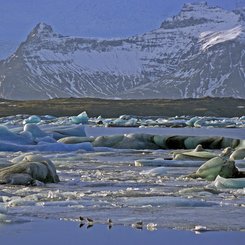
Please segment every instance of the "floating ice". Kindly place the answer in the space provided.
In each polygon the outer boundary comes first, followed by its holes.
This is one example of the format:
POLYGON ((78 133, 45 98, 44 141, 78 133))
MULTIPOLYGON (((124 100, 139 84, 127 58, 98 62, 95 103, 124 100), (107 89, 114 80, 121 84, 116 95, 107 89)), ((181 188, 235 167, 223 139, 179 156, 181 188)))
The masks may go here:
POLYGON ((108 136, 100 136, 95 139, 93 143, 94 146, 113 147, 113 148, 124 149, 156 149, 160 148, 156 146, 153 141, 153 135, 145 134, 135 134, 131 133, 133 134, 118 135, 108 136))
POLYGON ((194 117, 186 121, 186 125, 192 127, 194 127, 195 122, 199 120, 201 118, 199 117, 194 117))
POLYGON ((68 144, 74 144, 86 142, 92 142, 94 141, 94 137, 83 137, 71 136, 69 137, 65 137, 58 140, 57 142, 68 144))
POLYGON ((231 154, 230 159, 235 160, 241 160, 245 158, 245 148, 240 148, 236 150, 231 154))
POLYGON ((180 153, 175 155, 174 160, 183 160, 188 161, 186 160, 192 161, 190 160, 203 161, 208 160, 217 156, 215 153, 211 152, 204 151, 200 152, 195 152, 191 151, 193 152, 186 152, 180 153))
POLYGON ((103 119, 104 124, 105 122, 107 127, 109 126, 110 127, 132 127, 139 126, 138 121, 138 119, 130 116, 128 115, 121 115, 120 117, 115 119, 116 120, 111 120, 107 122, 104 120, 103 119))
MULTIPOLYGON (((23 157, 19 156, 20 162, 5 168, 0 169, 0 184, 26 185, 35 184, 35 180, 37 180, 45 183, 50 182, 52 183, 59 182, 59 178, 56 172, 56 169, 53 163, 48 159, 40 155, 36 155, 32 154, 28 155, 26 153, 23 157)), ((16 161, 17 159, 13 160, 16 161)))
MULTIPOLYGON (((115 135, 99 136, 94 139, 93 145, 97 147, 111 147, 119 149, 194 149, 197 145, 201 144, 205 145, 205 148, 215 149, 224 148, 229 146, 236 147, 240 142, 240 140, 236 139, 214 136, 210 137, 202 136, 186 136, 178 135, 172 136, 160 135, 156 135, 141 133, 131 133, 127 134, 121 134, 115 135)), ((192 153, 194 155, 198 153, 192 153)), ((207 153, 210 155, 213 153, 207 153)), ((212 155, 213 158, 216 155, 212 155)), ((200 160, 199 158, 195 160, 200 160)))
POLYGON ((219 175, 226 178, 235 178, 240 176, 239 171, 235 165, 234 161, 228 159, 229 155, 228 157, 220 156, 218 156, 211 159, 206 162, 200 167, 197 170, 197 171, 189 175, 188 177, 195 178, 202 178, 208 180, 213 180, 219 175))
POLYGON ((35 138, 35 143, 39 144, 44 143, 56 143, 57 141, 53 138, 50 136, 44 136, 46 137, 41 137, 35 138))
POLYGON ((144 166, 156 166, 173 167, 198 167, 202 165, 205 161, 194 161, 174 160, 167 160, 160 158, 156 158, 154 159, 143 159, 135 160, 135 166, 139 167, 144 166))
POLYGON ((245 177, 243 178, 224 178, 218 175, 212 184, 209 185, 211 186, 215 186, 217 188, 245 188, 245 177))
POLYGON ((191 230, 195 231, 196 234, 200 234, 199 233, 208 231, 207 227, 205 226, 198 225, 194 227, 195 228, 191 230))
POLYGON ((4 205, 0 203, 0 223, 3 222, 5 222, 7 217, 7 216, 6 213, 7 215, 7 210, 5 206, 6 205, 4 205))
POLYGON ((159 168, 154 168, 149 170, 145 170, 139 173, 142 175, 147 175, 158 176, 162 176, 166 175, 167 171, 165 167, 157 167, 159 168))
POLYGON ((48 132, 52 134, 55 139, 58 140, 65 137, 72 136, 82 137, 86 137, 85 128, 83 125, 78 125, 80 126, 72 127, 57 127, 48 131, 48 132))
MULTIPOLYGON (((33 144, 33 140, 31 139, 30 135, 25 135, 18 134, 11 132, 8 128, 4 126, 0 126, 0 143, 2 143, 2 142, 18 144, 22 145, 29 144, 33 144)), ((0 148, 1 148, 1 144, 0 144, 0 148)))
POLYGON ((147 230, 152 231, 158 230, 157 229, 157 224, 153 223, 148 223, 146 226, 147 230))
POLYGON ((26 125, 24 124, 34 123, 35 124, 41 122, 41 118, 39 116, 33 115, 29 117, 28 118, 23 120, 23 124, 26 125))
POLYGON ((26 200, 23 198, 16 198, 12 200, 7 203, 7 207, 11 207, 22 206, 33 206, 37 203, 34 201, 30 201, 26 200))
POLYGON ((88 116, 86 112, 87 111, 85 111, 81 113, 77 116, 72 116, 68 118, 70 119, 72 123, 77 124, 81 124, 79 123, 84 124, 88 124, 89 117, 88 116))
POLYGON ((140 206, 140 207, 144 206, 148 206, 174 207, 207 207, 219 205, 218 204, 214 202, 198 201, 200 200, 191 199, 187 199, 180 197, 174 197, 162 196, 164 197, 158 196, 160 197, 130 197, 130 199, 126 199, 122 200, 122 203, 127 206, 140 206))
POLYGON ((45 115, 40 118, 43 120, 47 120, 48 121, 57 119, 56 118, 56 117, 52 115, 45 115))
POLYGON ((38 125, 32 124, 26 124, 24 127, 24 132, 29 132, 35 140, 35 138, 43 138, 47 136, 51 136, 50 134, 46 133, 37 126, 38 125))
POLYGON ((3 143, 3 141, 0 145, 0 151, 6 151, 15 152, 20 151, 24 152, 43 151, 52 152, 75 151, 79 150, 92 151, 94 150, 92 144, 89 142, 80 143, 76 144, 69 144, 59 143, 49 143, 40 141, 39 144, 35 145, 19 145, 11 143, 3 143))

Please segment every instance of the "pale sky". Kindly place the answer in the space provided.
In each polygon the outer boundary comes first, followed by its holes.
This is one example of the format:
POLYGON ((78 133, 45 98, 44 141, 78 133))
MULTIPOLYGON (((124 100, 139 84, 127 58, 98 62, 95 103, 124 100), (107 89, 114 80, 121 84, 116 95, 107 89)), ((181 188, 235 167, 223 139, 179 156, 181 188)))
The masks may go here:
MULTIPOLYGON (((125 37, 146 32, 158 28, 163 20, 170 16, 176 15, 184 4, 188 2, 202 2, 204 1, 176 0, 51 0, 0 0, 0 59, 16 48, 20 42, 25 40, 27 35, 37 23, 44 22, 52 26, 55 32, 65 35, 70 35, 84 37, 100 37, 104 38, 125 37)), ((237 0, 208 0, 208 5, 217 5, 227 9, 236 9, 236 3, 243 4, 245 1, 237 0)))

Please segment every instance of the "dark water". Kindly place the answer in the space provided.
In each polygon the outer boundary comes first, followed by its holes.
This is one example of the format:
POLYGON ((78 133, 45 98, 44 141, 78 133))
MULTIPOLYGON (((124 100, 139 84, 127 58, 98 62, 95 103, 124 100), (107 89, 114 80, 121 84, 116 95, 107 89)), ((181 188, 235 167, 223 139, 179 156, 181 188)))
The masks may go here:
POLYGON ((43 221, 30 222, 22 224, 12 224, 0 226, 0 244, 8 245, 17 244, 33 244, 37 245, 52 244, 87 244, 91 245, 104 244, 108 245, 115 244, 119 245, 142 244, 185 244, 192 245, 196 244, 200 245, 204 244, 213 245, 211 244, 234 245, 243 245, 245 240, 245 232, 205 232, 200 234, 196 234, 191 231, 186 231, 162 229, 151 231, 144 229, 140 230, 120 225, 114 226, 110 229, 105 225, 96 224, 92 227, 88 229, 85 224, 81 229, 78 222, 69 222, 49 220, 41 220, 43 221))

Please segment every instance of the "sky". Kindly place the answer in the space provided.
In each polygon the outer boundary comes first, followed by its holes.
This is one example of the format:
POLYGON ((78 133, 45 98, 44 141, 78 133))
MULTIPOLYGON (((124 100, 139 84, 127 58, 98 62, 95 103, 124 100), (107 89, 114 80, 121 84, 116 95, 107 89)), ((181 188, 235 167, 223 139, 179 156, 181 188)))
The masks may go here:
MULTIPOLYGON (((20 42, 24 41, 31 30, 40 22, 44 22, 52 26, 55 32, 66 35, 85 37, 95 37, 106 38, 125 37, 146 32, 158 28, 163 20, 178 13, 182 7, 184 3, 191 2, 203 2, 196 0, 6 0, 0 0, 0 58, 4 58, 16 49, 20 42)), ((222 7, 231 10, 236 8, 236 4, 245 6, 245 1, 241 0, 207 0, 208 4, 222 7)))

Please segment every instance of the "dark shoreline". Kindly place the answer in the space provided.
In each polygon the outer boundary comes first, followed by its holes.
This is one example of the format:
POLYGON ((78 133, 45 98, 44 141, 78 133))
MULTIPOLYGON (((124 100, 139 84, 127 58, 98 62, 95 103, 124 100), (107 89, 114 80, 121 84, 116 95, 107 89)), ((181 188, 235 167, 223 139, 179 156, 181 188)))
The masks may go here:
POLYGON ((226 117, 236 117, 245 115, 245 99, 225 98, 220 98, 204 97, 206 98, 192 99, 186 99, 172 100, 168 99, 126 100, 115 100, 91 98, 65 98, 46 100, 17 101, 0 99, 0 117, 19 114, 40 115, 68 116, 73 115, 77 115, 83 111, 86 111, 90 117, 96 117, 100 115, 103 117, 117 117, 124 114, 140 116, 157 116, 166 117, 186 115, 226 117))

